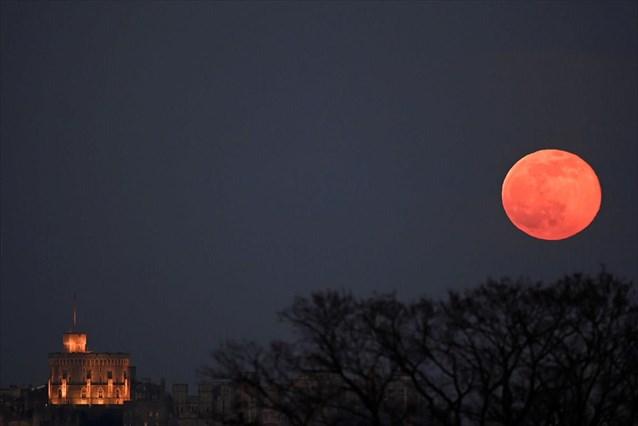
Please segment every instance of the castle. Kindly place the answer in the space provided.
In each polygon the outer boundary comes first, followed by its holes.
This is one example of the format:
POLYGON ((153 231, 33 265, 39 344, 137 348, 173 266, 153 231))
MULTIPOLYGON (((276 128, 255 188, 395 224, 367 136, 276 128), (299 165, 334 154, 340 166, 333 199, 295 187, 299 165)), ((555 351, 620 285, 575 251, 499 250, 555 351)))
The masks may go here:
POLYGON ((63 352, 49 353, 48 358, 49 367, 48 392, 48 400, 51 405, 121 405, 130 400, 134 372, 129 353, 92 352, 87 350, 87 333, 75 331, 77 323, 77 313, 74 307, 73 318, 73 330, 63 334, 63 352))

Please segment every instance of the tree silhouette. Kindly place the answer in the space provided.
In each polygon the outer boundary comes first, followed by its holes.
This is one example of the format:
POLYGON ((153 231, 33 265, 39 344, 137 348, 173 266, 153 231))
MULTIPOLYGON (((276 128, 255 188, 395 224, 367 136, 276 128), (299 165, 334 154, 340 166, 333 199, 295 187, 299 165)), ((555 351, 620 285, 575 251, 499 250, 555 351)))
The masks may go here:
POLYGON ((298 298, 291 307, 282 313, 282 318, 298 332, 298 344, 301 348, 308 369, 304 374, 318 374, 329 379, 332 386, 340 390, 338 397, 328 402, 331 413, 345 413, 349 424, 382 425, 392 420, 399 421, 403 419, 402 410, 406 408, 386 397, 392 384, 398 380, 398 368, 386 355, 378 344, 373 328, 369 327, 366 318, 374 306, 355 300, 351 295, 329 291, 322 293, 316 293, 310 299, 298 298))
POLYGON ((628 425, 636 422, 636 393, 634 384, 638 375, 635 358, 638 348, 638 308, 632 297, 630 284, 618 282, 613 276, 603 271, 595 278, 578 275, 564 278, 553 287, 553 306, 563 314, 559 338, 555 338, 549 361, 543 370, 543 379, 546 384, 545 404, 558 425, 628 425))
MULTIPOLYGON (((490 280, 475 288, 460 292, 450 292, 444 300, 436 301, 426 298, 405 304, 391 294, 358 299, 345 292, 325 291, 298 298, 279 317, 292 329, 294 337, 287 342, 272 342, 267 348, 251 343, 228 342, 213 352, 213 365, 203 371, 206 377, 225 378, 244 399, 260 409, 276 413, 291 425, 379 425, 420 424, 438 426, 492 425, 529 426, 615 426, 636 424, 638 401, 638 311, 632 283, 622 281, 603 270, 594 277, 578 274, 565 277, 550 285, 510 279, 490 280)), ((248 419, 246 410, 238 406, 223 418, 225 422, 260 422, 259 412, 248 419)))

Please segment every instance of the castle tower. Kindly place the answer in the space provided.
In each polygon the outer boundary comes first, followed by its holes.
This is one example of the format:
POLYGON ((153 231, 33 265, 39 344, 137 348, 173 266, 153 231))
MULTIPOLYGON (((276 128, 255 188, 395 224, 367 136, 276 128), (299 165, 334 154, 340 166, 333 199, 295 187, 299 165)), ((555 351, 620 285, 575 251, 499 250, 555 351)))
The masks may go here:
POLYGON ((48 400, 50 404, 55 405, 69 404, 74 405, 120 405, 131 399, 131 393, 134 368, 131 363, 129 354, 120 352, 92 352, 87 350, 87 333, 76 331, 77 325, 77 310, 74 305, 73 312, 73 325, 72 330, 63 334, 63 352, 50 353, 48 357, 49 361, 48 400))
POLYGON ((79 332, 68 332, 63 334, 63 341, 64 351, 68 353, 74 353, 78 352, 81 353, 87 352, 86 348, 87 342, 87 334, 79 332))
POLYGON ((77 307, 75 301, 75 296, 74 294, 73 315, 72 330, 69 332, 64 333, 63 338, 64 351, 68 353, 81 352, 86 352, 87 340, 87 334, 82 332, 76 331, 77 327, 78 321, 77 307))

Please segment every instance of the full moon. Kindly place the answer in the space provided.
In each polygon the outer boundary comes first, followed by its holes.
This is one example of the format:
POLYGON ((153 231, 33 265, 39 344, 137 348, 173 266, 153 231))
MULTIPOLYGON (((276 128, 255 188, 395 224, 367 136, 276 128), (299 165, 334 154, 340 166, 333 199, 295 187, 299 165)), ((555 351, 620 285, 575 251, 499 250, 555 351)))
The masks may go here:
POLYGON ((566 151, 554 149, 543 149, 527 155, 514 164, 505 177, 502 187, 502 203, 507 216, 516 227, 530 236, 545 240, 560 240, 568 238, 585 229, 594 219, 600 209, 601 201, 601 186, 596 174, 590 165, 578 156, 566 151))

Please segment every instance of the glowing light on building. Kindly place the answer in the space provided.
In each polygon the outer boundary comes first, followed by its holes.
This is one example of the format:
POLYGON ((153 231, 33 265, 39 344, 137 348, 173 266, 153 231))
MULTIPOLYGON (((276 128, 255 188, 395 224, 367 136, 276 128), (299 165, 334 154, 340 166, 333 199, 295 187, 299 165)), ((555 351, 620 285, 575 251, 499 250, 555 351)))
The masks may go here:
MULTIPOLYGON (((72 331, 63 334, 63 352, 49 353, 48 399, 50 404, 55 405, 69 404, 74 405, 120 405, 131 399, 130 387, 134 374, 134 368, 131 364, 129 353, 115 352, 92 352, 87 349, 87 333, 72 331)), ((77 314, 74 307, 74 329, 77 322, 77 314)))

